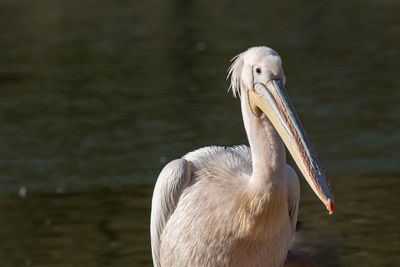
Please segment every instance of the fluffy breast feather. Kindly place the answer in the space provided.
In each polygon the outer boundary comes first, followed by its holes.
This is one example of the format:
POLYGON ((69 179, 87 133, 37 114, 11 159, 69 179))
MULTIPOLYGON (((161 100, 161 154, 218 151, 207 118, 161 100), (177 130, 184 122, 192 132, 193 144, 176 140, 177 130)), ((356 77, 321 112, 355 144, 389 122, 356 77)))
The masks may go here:
POLYGON ((240 266, 241 261, 250 257, 254 259, 254 266, 258 266, 265 261, 265 257, 276 257, 274 266, 278 266, 285 255, 280 255, 276 249, 282 246, 288 246, 289 232, 282 235, 288 227, 287 209, 285 199, 277 199, 265 190, 250 191, 247 184, 252 172, 251 155, 249 147, 243 145, 229 148, 219 147, 207 147, 189 153, 183 157, 193 164, 194 174, 191 185, 184 191, 180 198, 176 209, 166 226, 161 239, 169 241, 161 244, 161 254, 169 254, 163 259, 169 259, 162 266, 181 266, 178 264, 188 264, 192 266, 240 266), (270 216, 274 217, 271 224, 270 216))

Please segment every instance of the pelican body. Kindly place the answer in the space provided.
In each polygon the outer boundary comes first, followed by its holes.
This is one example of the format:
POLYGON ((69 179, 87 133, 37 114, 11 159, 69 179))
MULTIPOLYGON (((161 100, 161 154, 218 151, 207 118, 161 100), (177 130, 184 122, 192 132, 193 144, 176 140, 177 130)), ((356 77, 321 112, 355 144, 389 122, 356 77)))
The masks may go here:
POLYGON ((151 243, 154 266, 269 266, 274 267, 283 265, 293 237, 297 220, 300 190, 298 178, 293 168, 288 165, 286 159, 285 145, 310 186, 327 208, 329 213, 333 213, 333 196, 327 179, 297 115, 284 88, 285 77, 280 56, 269 47, 253 47, 234 58, 229 72, 233 94, 240 97, 243 119, 250 146, 242 145, 228 148, 213 146, 201 148, 167 164, 159 175, 153 194, 151 217, 151 243))

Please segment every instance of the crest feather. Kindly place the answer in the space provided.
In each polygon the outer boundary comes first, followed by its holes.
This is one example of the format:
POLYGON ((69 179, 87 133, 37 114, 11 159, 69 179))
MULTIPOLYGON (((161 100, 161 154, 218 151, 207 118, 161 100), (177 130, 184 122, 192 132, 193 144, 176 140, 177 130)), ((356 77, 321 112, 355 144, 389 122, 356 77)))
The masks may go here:
POLYGON ((234 61, 233 62, 228 70, 228 74, 227 79, 231 78, 231 82, 228 91, 231 90, 233 94, 234 97, 240 96, 240 91, 241 91, 240 87, 241 81, 241 75, 244 63, 243 56, 244 53, 241 53, 233 58, 230 62, 234 61))

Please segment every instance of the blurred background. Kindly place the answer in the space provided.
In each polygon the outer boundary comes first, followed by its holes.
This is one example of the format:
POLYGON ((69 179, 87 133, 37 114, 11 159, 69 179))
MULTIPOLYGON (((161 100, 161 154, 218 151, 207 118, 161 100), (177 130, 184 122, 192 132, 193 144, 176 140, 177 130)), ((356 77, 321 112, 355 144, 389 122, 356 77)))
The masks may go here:
POLYGON ((400 262, 400 212, 398 196, 400 192, 400 2, 395 0, 371 1, 360 0, 340 1, 268 1, 150 0, 146 1, 100 0, 63 1, 59 0, 0 0, 0 266, 152 266, 149 237, 149 220, 152 190, 159 172, 167 162, 197 148, 209 145, 229 146, 248 142, 242 124, 239 101, 227 93, 228 83, 225 78, 232 57, 254 45, 267 45, 278 51, 283 59, 289 94, 316 148, 333 186, 336 203, 335 215, 329 216, 322 204, 301 177, 300 229, 293 251, 306 266, 397 266, 400 262))

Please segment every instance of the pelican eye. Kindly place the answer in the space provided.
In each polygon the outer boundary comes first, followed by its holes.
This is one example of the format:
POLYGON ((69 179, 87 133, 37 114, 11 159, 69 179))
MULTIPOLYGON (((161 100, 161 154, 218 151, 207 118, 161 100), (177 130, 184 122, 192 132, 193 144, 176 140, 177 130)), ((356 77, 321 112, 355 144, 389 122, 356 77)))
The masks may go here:
POLYGON ((256 70, 257 74, 261 74, 261 68, 257 67, 256 70))

